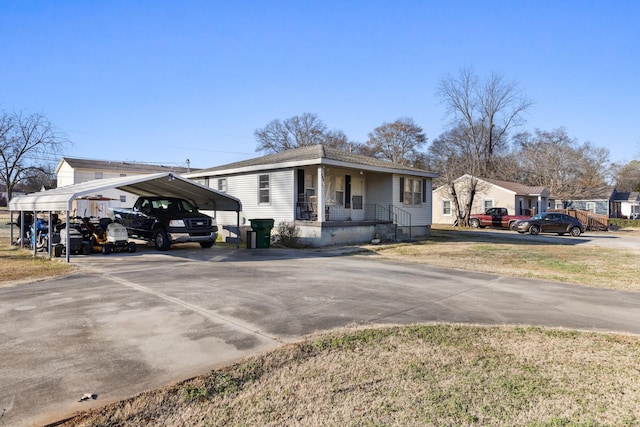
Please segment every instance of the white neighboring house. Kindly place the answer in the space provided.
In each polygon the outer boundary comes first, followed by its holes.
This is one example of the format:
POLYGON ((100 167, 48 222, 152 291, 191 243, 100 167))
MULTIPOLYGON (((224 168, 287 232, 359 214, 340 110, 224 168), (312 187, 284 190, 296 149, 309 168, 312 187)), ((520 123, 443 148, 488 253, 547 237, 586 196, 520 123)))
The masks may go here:
POLYGON ((376 238, 384 240, 400 240, 407 237, 421 237, 429 235, 431 224, 431 208, 432 180, 437 174, 424 170, 405 166, 320 145, 313 145, 189 173, 184 176, 240 199, 243 210, 240 214, 241 231, 235 229, 236 220, 235 213, 218 212, 217 224, 228 231, 228 237, 245 239, 252 219, 273 219, 275 227, 282 222, 294 224, 300 231, 300 242, 313 246, 322 246, 366 242, 376 238))
POLYGON ((635 219, 640 219, 640 192, 635 191, 633 192, 619 192, 615 189, 611 198, 611 206, 609 214, 612 217, 635 219))
MULTIPOLYGON (((522 215, 533 215, 540 212, 544 212, 553 207, 554 200, 550 198, 548 191, 545 187, 533 187, 513 182, 492 179, 473 177, 479 181, 471 210, 471 214, 481 213, 492 207, 502 207, 507 208, 509 214, 522 215)), ((454 224, 457 219, 452 195, 448 185, 444 185, 433 190, 433 224, 454 224)), ((468 200, 468 192, 466 183, 472 178, 470 174, 466 174, 455 180, 458 196, 464 200, 468 200)))
MULTIPOLYGON (((113 161, 63 157, 59 162, 55 171, 57 178, 57 187, 61 187, 99 179, 106 179, 110 178, 164 172, 171 172, 182 174, 189 172, 189 168, 147 164, 133 162, 113 161)), ((138 196, 114 188, 92 196, 79 199, 74 202, 75 211, 72 215, 98 217, 108 217, 108 207, 132 207, 138 196)))

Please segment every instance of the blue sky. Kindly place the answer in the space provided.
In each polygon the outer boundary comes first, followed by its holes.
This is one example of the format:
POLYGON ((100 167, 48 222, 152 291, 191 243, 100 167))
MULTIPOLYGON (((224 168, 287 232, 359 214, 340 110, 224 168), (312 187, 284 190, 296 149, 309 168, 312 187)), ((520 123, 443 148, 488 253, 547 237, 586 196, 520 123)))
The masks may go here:
POLYGON ((494 72, 518 83, 523 93, 535 101, 522 130, 566 128, 570 137, 610 149, 612 161, 625 162, 640 156, 640 0, 598 1, 376 1, 166 1, 162 0, 56 1, 3 0, 0 4, 0 109, 44 113, 73 143, 64 154, 77 157, 184 165, 189 158, 192 167, 210 167, 256 156, 254 131, 275 120, 313 112, 331 129, 342 130, 351 139, 363 143, 376 126, 408 116, 423 128, 430 142, 447 129, 443 106, 435 94, 438 81, 469 66, 482 78, 494 72))

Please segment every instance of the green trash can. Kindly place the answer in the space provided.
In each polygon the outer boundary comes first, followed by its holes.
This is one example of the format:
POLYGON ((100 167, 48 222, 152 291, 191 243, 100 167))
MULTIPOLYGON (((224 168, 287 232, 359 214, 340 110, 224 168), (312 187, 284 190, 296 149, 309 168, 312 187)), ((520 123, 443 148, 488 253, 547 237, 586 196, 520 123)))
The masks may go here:
POLYGON ((250 219, 251 227, 256 233, 256 248, 270 248, 270 243, 271 231, 274 225, 274 219, 250 219))

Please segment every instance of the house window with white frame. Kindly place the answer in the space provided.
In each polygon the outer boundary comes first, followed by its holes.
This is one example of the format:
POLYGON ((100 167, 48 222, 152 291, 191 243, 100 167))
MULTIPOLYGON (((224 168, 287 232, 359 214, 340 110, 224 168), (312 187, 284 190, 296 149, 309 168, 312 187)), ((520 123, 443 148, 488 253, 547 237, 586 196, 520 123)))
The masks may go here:
POLYGON ((593 213, 596 213, 596 203, 594 202, 586 202, 586 210, 593 213))
POLYGON ((224 192, 226 193, 228 188, 227 187, 227 178, 219 178, 217 183, 218 185, 218 191, 224 192))
POLYGON ((335 191, 334 196, 335 200, 335 204, 339 206, 343 206, 344 204, 344 177, 342 176, 336 176, 335 179, 335 191))
POLYGON ((494 201, 493 199, 483 199, 483 212, 487 212, 485 211, 493 207, 494 201))
POLYGON ((270 175, 266 174, 258 175, 258 200, 259 204, 270 204, 270 175))
POLYGON ((403 201, 404 205, 416 207, 421 206, 422 202, 422 179, 410 178, 406 177, 403 179, 404 183, 404 188, 403 201))
POLYGON ((452 215, 451 206, 451 200, 445 199, 443 200, 442 201, 442 214, 445 216, 450 216, 452 215))

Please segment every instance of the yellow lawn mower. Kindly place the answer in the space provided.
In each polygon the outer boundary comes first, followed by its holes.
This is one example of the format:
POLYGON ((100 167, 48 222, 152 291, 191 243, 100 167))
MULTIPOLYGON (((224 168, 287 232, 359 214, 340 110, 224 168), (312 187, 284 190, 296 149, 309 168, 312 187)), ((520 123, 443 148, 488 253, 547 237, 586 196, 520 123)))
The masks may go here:
POLYGON ((96 226, 94 226, 90 236, 90 244, 92 252, 101 252, 106 255, 112 252, 119 252, 126 251, 130 253, 136 252, 137 248, 135 242, 129 242, 127 229, 119 223, 114 222, 109 218, 101 218, 96 226))

